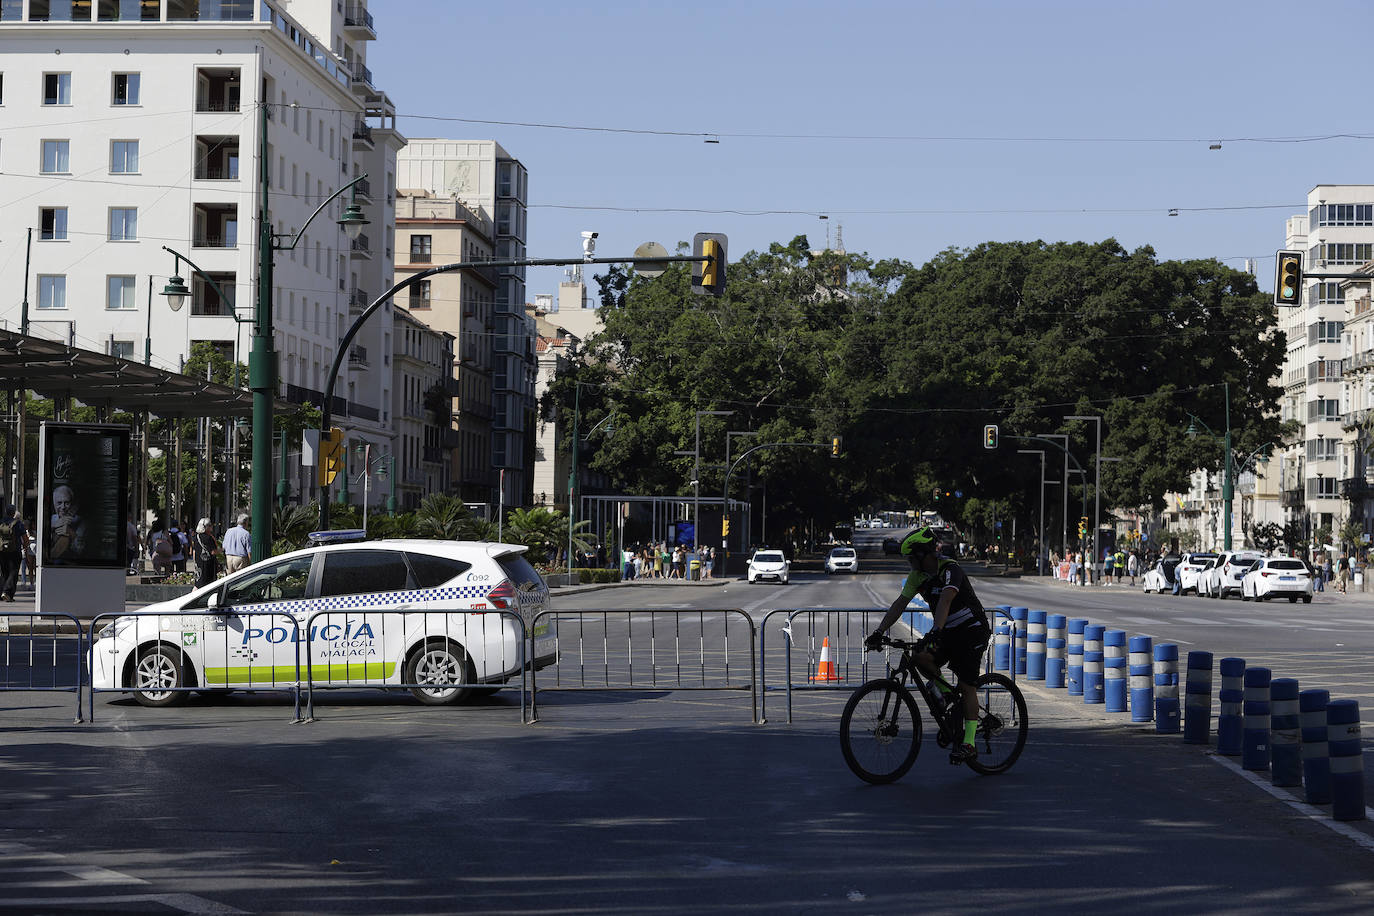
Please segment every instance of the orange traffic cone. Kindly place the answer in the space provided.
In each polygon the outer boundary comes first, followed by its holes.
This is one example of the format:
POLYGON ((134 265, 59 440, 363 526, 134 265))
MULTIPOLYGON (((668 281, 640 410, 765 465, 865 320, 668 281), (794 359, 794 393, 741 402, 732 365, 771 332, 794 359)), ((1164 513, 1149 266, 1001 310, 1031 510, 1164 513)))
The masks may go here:
POLYGON ((814 682, 842 681, 843 677, 838 672, 835 665, 830 656, 829 637, 824 637, 818 672, 809 679, 814 682))

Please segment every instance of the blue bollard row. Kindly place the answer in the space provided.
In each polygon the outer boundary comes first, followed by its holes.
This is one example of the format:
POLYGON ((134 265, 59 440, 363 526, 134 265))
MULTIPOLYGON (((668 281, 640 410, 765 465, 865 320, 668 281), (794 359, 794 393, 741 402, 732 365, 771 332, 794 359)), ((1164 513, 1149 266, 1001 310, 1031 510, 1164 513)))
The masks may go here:
POLYGON ((1180 716, 1178 664, 1178 645, 1165 643, 1155 647, 1153 657, 1156 732, 1163 734, 1177 734, 1180 730, 1180 716))
POLYGON ((1066 631, 1067 617, 1062 614, 1049 614, 1047 618, 1046 659, 1046 686, 1053 688, 1065 688, 1067 629, 1066 631))
POLYGON ((1221 683, 1218 695, 1220 706, 1217 725, 1217 753, 1228 756, 1241 756, 1243 747, 1243 718, 1245 659, 1230 657, 1221 659, 1219 665, 1221 683))
POLYGON ((1106 710, 1110 712, 1123 712, 1127 711, 1126 678, 1126 633, 1121 630, 1106 630, 1103 635, 1104 699, 1106 710))
POLYGON ((1285 787, 1300 786, 1302 782, 1301 749, 1299 741, 1300 719, 1298 680, 1289 678, 1276 678, 1271 681, 1270 688, 1271 719, 1270 728, 1271 752, 1271 783, 1276 786, 1285 787))
POLYGON ((1011 607, 1010 612, 1015 626, 1014 645, 1015 675, 1024 675, 1027 671, 1028 613, 1028 609, 1024 607, 1011 607))
POLYGON ((1243 695, 1242 766, 1248 770, 1267 770, 1270 766, 1270 751, 1269 734, 1271 713, 1270 708, 1271 669, 1260 667, 1252 667, 1245 670, 1243 695))
POLYGON ((1212 653, 1203 651, 1190 651, 1188 655, 1187 677, 1185 688, 1184 731, 1184 742, 1191 744, 1207 744, 1210 740, 1210 725, 1213 657, 1212 653))
POLYGON ((1105 626, 1090 624, 1084 628, 1083 643, 1083 695, 1085 704, 1104 704, 1104 663, 1103 641, 1105 626))
POLYGON ((1330 699, 1328 691, 1323 689, 1308 689, 1300 692, 1299 702, 1300 712, 1300 733, 1303 767, 1303 781, 1306 801, 1310 804, 1330 804, 1331 796, 1327 717, 1327 709, 1330 699))
POLYGON ((1083 685, 1083 669, 1084 633, 1088 620, 1081 618, 1072 618, 1068 622, 1067 663, 1066 667, 1067 677, 1067 688, 1069 696, 1082 696, 1084 692, 1083 685))
POLYGON ((1132 636, 1129 641, 1128 672, 1128 683, 1131 717, 1132 721, 1143 723, 1151 721, 1154 705, 1153 640, 1150 636, 1132 636))
POLYGON ((1327 719, 1332 815, 1335 820, 1347 821, 1365 819, 1366 815, 1360 721, 1358 702, 1353 699, 1336 699, 1327 704, 1327 719))
POLYGON ((1043 610, 1032 610, 1028 611, 1027 628, 1026 674, 1028 679, 1041 681, 1045 680, 1046 668, 1046 635, 1047 612, 1043 610))

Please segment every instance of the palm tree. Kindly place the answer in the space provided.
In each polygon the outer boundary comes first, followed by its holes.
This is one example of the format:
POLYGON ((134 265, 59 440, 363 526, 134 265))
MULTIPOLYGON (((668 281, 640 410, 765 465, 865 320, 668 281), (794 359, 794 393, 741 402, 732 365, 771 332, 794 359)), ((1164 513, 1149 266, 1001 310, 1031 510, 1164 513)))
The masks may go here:
POLYGON ((308 535, 315 527, 319 517, 318 502, 313 502, 304 506, 292 506, 273 508, 273 529, 274 539, 272 550, 274 555, 302 548, 307 545, 308 535))
POLYGON ((415 534, 420 537, 448 540, 483 540, 486 533, 484 526, 489 523, 474 518, 458 497, 448 494, 434 493, 424 498, 415 514, 415 534))
MULTIPOLYGON (((562 512, 542 507, 535 507, 530 509, 514 509, 507 515, 507 541, 522 544, 528 547, 532 556, 540 561, 553 558, 558 549, 568 543, 568 519, 562 512)), ((589 521, 585 520, 574 525, 572 536, 573 549, 589 550, 590 544, 587 540, 589 521)))

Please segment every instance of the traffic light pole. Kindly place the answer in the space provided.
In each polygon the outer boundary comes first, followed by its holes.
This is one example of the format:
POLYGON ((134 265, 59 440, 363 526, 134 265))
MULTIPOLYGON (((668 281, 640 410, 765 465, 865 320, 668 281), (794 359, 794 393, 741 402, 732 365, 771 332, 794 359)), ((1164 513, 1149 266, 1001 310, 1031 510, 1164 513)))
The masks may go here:
MULTIPOLYGON (((499 259, 458 262, 436 266, 419 272, 395 284, 365 308, 339 342, 327 380, 322 408, 321 432, 328 431, 332 426, 334 391, 341 367, 352 343, 361 329, 380 307, 398 293, 432 276, 453 271, 486 267, 541 266, 565 266, 575 264, 642 264, 648 266, 676 262, 702 262, 702 258, 691 254, 653 258, 631 257, 535 259, 499 259)), ((329 484, 321 484, 319 529, 323 531, 330 529, 329 484)), ((259 559, 255 550, 254 559, 259 559)))

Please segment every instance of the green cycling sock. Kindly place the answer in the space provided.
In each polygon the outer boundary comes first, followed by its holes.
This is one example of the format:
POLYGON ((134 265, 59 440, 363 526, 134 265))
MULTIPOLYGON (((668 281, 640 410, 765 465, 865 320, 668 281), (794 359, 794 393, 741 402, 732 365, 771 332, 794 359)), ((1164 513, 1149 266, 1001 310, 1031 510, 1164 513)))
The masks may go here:
POLYGON ((977 727, 977 721, 966 721, 964 724, 964 744, 973 744, 977 727))

